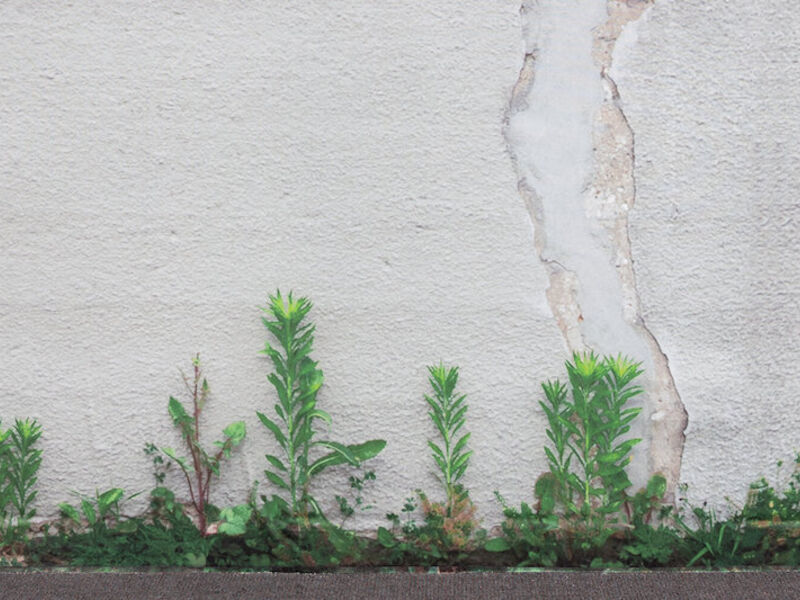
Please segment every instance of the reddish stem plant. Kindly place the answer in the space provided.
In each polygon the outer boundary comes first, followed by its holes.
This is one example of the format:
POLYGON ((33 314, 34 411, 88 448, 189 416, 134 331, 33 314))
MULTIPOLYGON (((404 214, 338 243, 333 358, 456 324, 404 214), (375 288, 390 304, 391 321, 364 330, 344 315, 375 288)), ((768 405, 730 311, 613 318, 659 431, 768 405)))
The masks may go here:
POLYGON ((184 374, 183 379, 192 401, 192 414, 188 413, 181 402, 170 395, 168 406, 168 411, 174 423, 179 429, 190 455, 190 460, 185 457, 179 457, 173 449, 167 447, 161 448, 165 455, 177 463, 185 476, 192 504, 198 516, 200 530, 204 535, 208 535, 208 508, 210 504, 210 494, 212 478, 219 477, 220 464, 224 458, 229 458, 233 448, 242 442, 245 436, 245 421, 238 421, 230 424, 223 431, 224 441, 214 441, 217 451, 209 454, 201 445, 199 423, 200 415, 209 396, 209 389, 206 379, 203 377, 198 353, 193 359, 193 376, 191 380, 184 374))

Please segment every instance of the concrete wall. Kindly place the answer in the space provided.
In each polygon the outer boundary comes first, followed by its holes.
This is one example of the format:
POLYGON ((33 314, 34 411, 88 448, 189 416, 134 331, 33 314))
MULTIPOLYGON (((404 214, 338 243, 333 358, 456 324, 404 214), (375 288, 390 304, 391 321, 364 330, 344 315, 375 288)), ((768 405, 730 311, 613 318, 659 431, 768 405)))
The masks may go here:
MULTIPOLYGON (((488 527, 500 521, 494 489, 513 502, 529 499, 534 480, 545 468, 539 381, 563 374, 563 362, 574 348, 629 353, 645 363, 647 395, 637 433, 645 437, 631 469, 638 484, 654 469, 691 484, 693 496, 720 504, 798 446, 798 283, 798 107, 798 13, 788 4, 714 0, 704 2, 585 0, 406 2, 269 3, 3 2, 0 14, 0 417, 35 416, 45 425, 39 507, 46 516, 73 491, 118 486, 137 492, 153 484, 143 444, 178 445, 166 412, 167 397, 181 393, 179 370, 199 351, 213 392, 204 423, 208 442, 231 420, 246 419, 249 437, 227 467, 213 499, 220 504, 240 503, 276 447, 254 416, 274 404, 259 308, 276 288, 312 297, 318 330, 315 355, 327 378, 319 403, 334 416, 333 438, 351 442, 384 436, 388 449, 372 464, 379 478, 368 496, 378 507, 354 526, 374 527, 415 488, 437 490, 426 440, 435 434, 425 415, 426 365, 440 360, 461 366, 460 389, 468 394, 474 456, 466 481, 488 527)), ((348 471, 341 468, 319 481, 319 496, 345 491, 348 471)))

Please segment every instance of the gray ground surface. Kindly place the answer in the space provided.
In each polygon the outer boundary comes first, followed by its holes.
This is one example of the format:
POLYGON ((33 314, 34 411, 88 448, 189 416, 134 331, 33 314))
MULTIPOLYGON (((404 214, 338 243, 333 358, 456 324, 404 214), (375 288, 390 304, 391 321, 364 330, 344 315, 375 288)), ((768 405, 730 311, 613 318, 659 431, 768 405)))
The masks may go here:
POLYGON ((58 598, 83 599, 112 598, 116 600, 148 598, 236 598, 246 600, 343 599, 427 599, 500 598, 510 600, 536 598, 589 600, 595 598, 634 599, 676 598, 709 599, 779 599, 800 598, 800 571, 738 572, 692 572, 670 571, 614 573, 557 571, 530 573, 468 573, 446 574, 372 573, 306 574, 282 573, 248 573, 152 572, 131 573, 43 572, 34 573, 0 572, 0 598, 16 600, 58 598))

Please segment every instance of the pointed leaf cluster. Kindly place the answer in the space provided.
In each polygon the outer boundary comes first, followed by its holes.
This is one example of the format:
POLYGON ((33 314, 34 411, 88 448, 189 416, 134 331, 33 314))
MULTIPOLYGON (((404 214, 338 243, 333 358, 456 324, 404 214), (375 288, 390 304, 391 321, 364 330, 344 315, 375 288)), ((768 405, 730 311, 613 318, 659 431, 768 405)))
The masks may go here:
POLYGON ((319 513, 318 506, 309 491, 311 478, 330 466, 347 463, 356 466, 362 461, 374 456, 386 446, 384 440, 374 440, 358 445, 346 445, 334 441, 314 439, 318 432, 314 424, 320 421, 330 428, 332 420, 330 415, 317 407, 317 395, 324 381, 323 373, 310 357, 313 347, 315 324, 304 322, 313 304, 305 297, 295 298, 291 292, 285 298, 279 290, 270 296, 262 321, 277 343, 273 345, 267 342, 262 353, 269 357, 275 370, 266 377, 276 391, 278 402, 273 406, 277 421, 258 411, 258 419, 271 433, 283 452, 283 459, 269 453, 265 456, 271 467, 264 474, 272 484, 288 493, 292 515, 308 517, 309 513, 319 513), (324 448, 330 452, 314 459, 310 456, 313 448, 324 448))
MULTIPOLYGON (((548 507, 554 499, 566 508, 568 514, 585 515, 594 512, 607 515, 617 513, 627 498, 626 491, 631 484, 625 469, 630 460, 630 452, 641 439, 622 439, 630 431, 631 423, 642 409, 638 407, 626 407, 628 402, 643 391, 632 382, 642 373, 641 365, 621 355, 600 357, 593 352, 575 353, 566 366, 571 392, 558 380, 545 382, 542 386, 546 400, 539 403, 547 418, 549 426, 546 432, 552 447, 544 449, 555 485, 547 499, 548 507)), ((545 504, 544 496, 540 496, 540 501, 545 504)))
POLYGON ((466 395, 455 395, 455 389, 458 379, 458 367, 447 368, 441 364, 428 367, 429 382, 434 392, 433 396, 425 395, 424 397, 430 409, 428 414, 441 438, 440 444, 429 440, 428 445, 432 452, 432 456, 442 475, 442 482, 450 505, 457 499, 458 491, 457 482, 463 477, 473 451, 465 449, 471 434, 462 432, 466 419, 467 405, 465 401, 466 395))
POLYGON ((38 492, 34 488, 37 481, 37 475, 41 462, 42 451, 34 447, 43 430, 36 420, 24 419, 16 419, 13 427, 5 431, 0 428, 0 548, 18 542, 24 541, 30 519, 37 514, 33 504, 38 492))

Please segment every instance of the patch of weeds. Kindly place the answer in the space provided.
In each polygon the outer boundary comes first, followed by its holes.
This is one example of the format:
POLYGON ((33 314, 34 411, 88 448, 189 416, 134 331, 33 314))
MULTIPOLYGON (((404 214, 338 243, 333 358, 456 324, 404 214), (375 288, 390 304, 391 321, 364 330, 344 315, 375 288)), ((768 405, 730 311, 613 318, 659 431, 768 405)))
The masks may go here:
POLYGON ((630 451, 641 439, 621 439, 630 431, 630 424, 641 411, 640 407, 626 407, 627 403, 643 391, 634 381, 641 373, 641 365, 621 356, 600 358, 591 352, 573 354, 573 360, 566 363, 571 392, 558 380, 543 383, 546 402, 539 402, 547 417, 549 427, 546 432, 553 449, 545 447, 551 477, 541 480, 537 486, 545 511, 551 508, 562 511, 565 545, 568 560, 584 564, 595 560, 617 528, 618 514, 627 498, 626 491, 631 484, 625 469, 630 460, 630 451))
POLYGON ((274 495, 270 498, 260 495, 260 504, 255 500, 255 486, 250 501, 253 517, 246 522, 244 534, 234 537, 221 538, 209 556, 210 563, 216 566, 259 570, 263 569, 278 570, 315 570, 361 564, 369 561, 368 542, 322 518, 313 517, 310 526, 304 519, 293 514, 289 505, 284 499, 274 495))
POLYGON ((339 527, 343 527, 347 520, 353 518, 359 513, 371 510, 375 507, 364 500, 364 492, 367 486, 376 480, 376 476, 373 470, 363 470, 359 475, 353 475, 349 476, 348 480, 350 492, 348 496, 336 495, 335 497, 342 519, 339 527))
POLYGON ((387 552, 389 563, 410 562, 423 565, 440 563, 447 564, 458 562, 481 544, 485 534, 479 527, 475 514, 476 509, 466 489, 460 482, 466 471, 473 452, 466 448, 471 434, 464 430, 468 407, 465 394, 456 394, 455 390, 458 380, 458 367, 445 367, 442 363, 428 367, 429 382, 435 394, 423 396, 429 408, 428 415, 439 435, 439 442, 428 440, 433 459, 439 470, 439 480, 444 491, 445 501, 431 501, 424 492, 417 490, 417 498, 408 498, 402 510, 407 516, 403 523, 395 513, 387 514, 393 529, 379 528, 378 539, 387 552), (419 525, 410 517, 417 507, 418 498, 425 522, 419 525))
POLYGON ((558 529, 558 517, 552 512, 535 510, 523 501, 519 509, 509 506, 500 493, 494 492, 502 507, 505 520, 502 524, 502 536, 490 539, 485 543, 485 549, 491 552, 505 552, 510 553, 518 567, 555 567, 558 561, 560 545, 555 533, 558 529))
MULTIPOLYGON (((174 449, 167 447, 160 448, 164 454, 178 465, 185 478, 194 511, 197 516, 199 530, 205 535, 209 533, 209 522, 220 520, 220 510, 210 504, 211 485, 214 478, 219 478, 222 459, 230 458, 232 450, 244 440, 246 433, 244 421, 235 421, 223 429, 223 441, 215 441, 216 451, 209 452, 200 443, 200 417, 209 396, 209 388, 207 380, 203 377, 198 353, 192 361, 193 373, 191 380, 183 373, 183 380, 191 400, 190 411, 186 410, 182 403, 174 397, 170 396, 168 404, 168 412, 175 426, 180 430, 181 436, 189 453, 189 458, 178 456, 174 449)), ((240 520, 245 508, 228 509, 227 516, 240 520)))
POLYGON ((608 542, 623 526, 620 513, 628 499, 627 490, 631 484, 625 469, 630 460, 630 451, 641 439, 624 439, 641 408, 626 405, 643 390, 633 382, 641 373, 641 365, 621 356, 600 358, 592 352, 573 353, 572 361, 565 362, 570 387, 558 380, 542 383, 545 399, 539 403, 548 420, 547 436, 552 445, 544 448, 550 470, 536 481, 535 494, 539 502, 535 512, 525 504, 518 510, 503 505, 507 520, 504 529, 505 541, 490 542, 489 550, 500 551, 513 550, 527 565, 554 564, 553 536, 561 541, 560 562, 595 567, 620 566, 608 542))
POLYGON ((620 552, 620 560, 628 565, 636 567, 647 567, 666 566, 674 562, 685 544, 678 531, 669 524, 674 507, 663 500, 666 493, 666 480, 661 474, 655 474, 648 482, 646 487, 635 494, 625 505, 630 513, 630 523, 632 528, 628 531, 620 552))
MULTIPOLYGON (((248 506, 252 517, 241 525, 236 538, 223 539, 210 558, 216 565, 249 568, 324 568, 358 563, 364 556, 365 542, 350 532, 328 521, 311 491, 313 479, 329 467, 346 464, 356 467, 381 452, 387 443, 379 438, 355 445, 319 438, 318 425, 323 424, 330 428, 333 420, 328 413, 317 406, 317 396, 324 380, 323 373, 312 359, 315 325, 305 320, 313 305, 306 297, 295 298, 291 292, 284 298, 279 291, 269 299, 262 321, 276 341, 275 345, 267 343, 263 352, 272 362, 275 371, 267 375, 277 394, 274 419, 259 411, 257 415, 282 450, 282 455, 267 454, 266 478, 279 492, 269 497, 262 495, 258 504, 255 485, 248 506)), ((344 520, 367 508, 362 495, 366 483, 375 479, 374 471, 366 471, 363 475, 350 477, 351 499, 338 496, 337 501, 344 520)))

